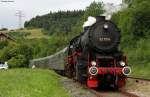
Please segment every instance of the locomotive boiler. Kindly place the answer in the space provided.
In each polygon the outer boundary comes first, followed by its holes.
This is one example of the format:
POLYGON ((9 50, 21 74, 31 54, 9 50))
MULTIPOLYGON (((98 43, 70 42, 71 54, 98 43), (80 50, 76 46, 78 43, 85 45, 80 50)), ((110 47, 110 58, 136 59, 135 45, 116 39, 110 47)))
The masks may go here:
POLYGON ((93 22, 88 24, 88 20, 85 24, 84 27, 84 31, 78 36, 72 39, 68 47, 68 52, 67 63, 65 66, 65 71, 67 76, 74 79, 79 81, 79 82, 87 84, 88 87, 93 88, 94 88, 102 86, 117 87, 119 88, 124 87, 126 81, 127 75, 131 74, 131 70, 127 62, 127 58, 121 50, 119 49, 119 45, 121 36, 121 32, 120 30, 111 20, 107 20, 105 16, 99 16, 95 17, 89 17, 89 21, 93 22))

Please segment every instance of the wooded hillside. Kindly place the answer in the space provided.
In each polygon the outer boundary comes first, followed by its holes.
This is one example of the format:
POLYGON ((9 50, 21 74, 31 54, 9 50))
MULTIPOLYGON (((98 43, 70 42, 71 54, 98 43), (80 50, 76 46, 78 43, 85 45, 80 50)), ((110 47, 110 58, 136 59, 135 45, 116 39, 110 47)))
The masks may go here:
POLYGON ((63 11, 53 12, 55 13, 49 12, 51 13, 41 16, 37 16, 34 18, 33 18, 29 21, 25 22, 24 26, 28 28, 44 28, 49 36, 50 35, 51 35, 55 33, 66 33, 66 34, 72 31, 72 27, 76 25, 79 21, 80 22, 82 15, 83 17, 84 11, 80 10, 78 11, 63 11))

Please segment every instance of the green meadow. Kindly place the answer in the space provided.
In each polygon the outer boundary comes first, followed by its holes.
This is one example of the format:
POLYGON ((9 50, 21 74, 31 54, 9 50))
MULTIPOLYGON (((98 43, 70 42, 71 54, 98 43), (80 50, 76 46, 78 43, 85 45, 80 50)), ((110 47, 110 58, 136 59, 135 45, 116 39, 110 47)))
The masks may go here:
POLYGON ((61 77, 53 72, 53 71, 48 70, 34 69, 35 70, 29 69, 11 69, 9 70, 1 70, 0 73, 0 97, 69 97, 67 92, 63 87, 60 82, 61 77))

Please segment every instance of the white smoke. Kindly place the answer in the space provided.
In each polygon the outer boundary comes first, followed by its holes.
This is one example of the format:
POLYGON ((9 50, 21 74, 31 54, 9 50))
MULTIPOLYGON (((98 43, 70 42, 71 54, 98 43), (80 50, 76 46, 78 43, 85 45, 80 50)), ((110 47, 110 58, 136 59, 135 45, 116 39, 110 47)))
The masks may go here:
POLYGON ((114 3, 107 3, 102 6, 104 6, 105 14, 104 12, 103 16, 106 16, 106 20, 110 20, 113 14, 118 12, 119 11, 124 9, 128 7, 128 5, 124 3, 117 5, 112 4, 114 3))
POLYGON ((87 21, 85 22, 84 23, 83 28, 86 27, 91 26, 96 23, 96 18, 91 16, 89 16, 87 21))

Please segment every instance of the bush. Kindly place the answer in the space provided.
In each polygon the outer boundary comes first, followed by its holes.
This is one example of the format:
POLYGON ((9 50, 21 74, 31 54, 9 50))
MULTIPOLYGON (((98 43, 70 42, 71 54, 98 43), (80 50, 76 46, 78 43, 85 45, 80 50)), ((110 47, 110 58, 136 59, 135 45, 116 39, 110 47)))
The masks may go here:
POLYGON ((8 62, 8 64, 10 68, 21 67, 27 67, 28 66, 26 62, 27 60, 24 55, 18 55, 16 56, 11 58, 8 62))
POLYGON ((0 51, 0 60, 3 62, 8 61, 10 63, 11 67, 28 67, 29 60, 32 59, 32 49, 29 45, 25 43, 21 43, 16 41, 18 43, 9 43, 9 45, 0 51))
POLYGON ((2 49, 8 45, 8 41, 0 41, 0 49, 2 49))
POLYGON ((138 41, 137 46, 137 48, 135 52, 135 56, 134 56, 136 61, 138 61, 138 63, 144 63, 149 62, 150 58, 149 55, 150 57, 150 49, 149 51, 150 46, 149 42, 150 40, 148 39, 149 40, 144 39, 140 39, 142 40, 138 41))

